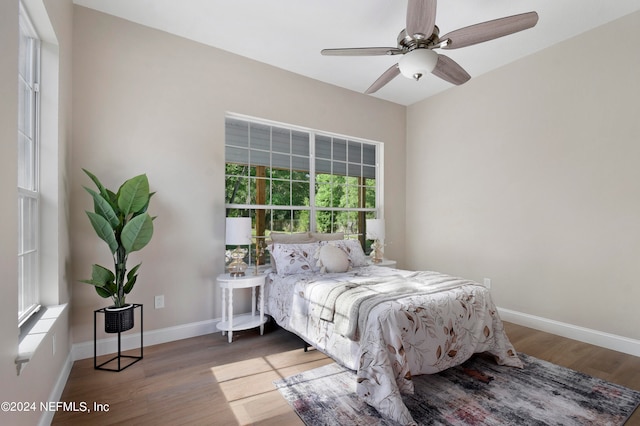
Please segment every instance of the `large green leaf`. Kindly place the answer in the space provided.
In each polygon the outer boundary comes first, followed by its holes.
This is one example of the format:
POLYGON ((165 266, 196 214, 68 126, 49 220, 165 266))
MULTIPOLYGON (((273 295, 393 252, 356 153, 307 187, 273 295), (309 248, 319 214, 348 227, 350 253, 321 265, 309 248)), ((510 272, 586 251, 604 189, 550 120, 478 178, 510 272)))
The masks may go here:
POLYGON ((109 222, 105 218, 98 214, 93 212, 86 212, 93 227, 98 236, 107 243, 113 255, 115 253, 118 247, 118 243, 115 237, 113 229, 109 222))
POLYGON ((115 280, 115 274, 109 269, 97 264, 92 264, 92 280, 103 283, 101 285, 109 284, 115 280))
POLYGON ((90 193, 94 201, 94 206, 95 212, 105 218, 110 224, 113 229, 116 229, 120 223, 120 221, 117 215, 109 201, 104 198, 103 196, 88 188, 84 187, 85 190, 90 193))
POLYGON ((134 275, 130 280, 129 278, 127 282, 124 286, 123 289, 125 294, 129 294, 130 292, 133 288, 137 280, 137 275, 134 275))
POLYGON ((115 280, 115 276, 111 270, 96 264, 92 265, 92 278, 89 280, 81 280, 81 282, 92 285, 94 286, 96 291, 101 297, 106 298, 113 296, 116 288, 114 280, 115 280))
POLYGON ((132 268, 127 274, 127 279, 130 279, 135 276, 137 272, 141 265, 141 263, 139 263, 139 264, 132 268))
POLYGON ((112 297, 113 293, 101 287, 96 287, 98 286, 94 287, 98 295, 99 295, 104 298, 107 298, 112 297))
POLYGON ((129 294, 131 290, 132 290, 136 282, 137 278, 137 271, 141 265, 141 263, 140 263, 130 270, 127 274, 127 282, 124 287, 124 292, 125 294, 129 294))
POLYGON ((145 208, 149 201, 149 184, 146 174, 142 174, 126 181, 120 188, 118 192, 118 206, 125 217, 132 213, 136 213, 145 208))
POLYGON ((141 249, 148 244, 153 234, 153 221, 149 215, 146 212, 145 214, 137 216, 130 220, 124 227, 121 234, 121 242, 127 253, 130 253, 141 249))
POLYGON ((117 196, 117 194, 112 191, 108 189, 106 189, 106 194, 107 192, 108 199, 114 208, 114 212, 115 211, 119 210, 117 196))
POLYGON ((94 183, 98 189, 100 193, 104 198, 108 199, 108 194, 107 189, 99 180, 96 176, 87 170, 86 169, 82 169, 91 179, 94 183))

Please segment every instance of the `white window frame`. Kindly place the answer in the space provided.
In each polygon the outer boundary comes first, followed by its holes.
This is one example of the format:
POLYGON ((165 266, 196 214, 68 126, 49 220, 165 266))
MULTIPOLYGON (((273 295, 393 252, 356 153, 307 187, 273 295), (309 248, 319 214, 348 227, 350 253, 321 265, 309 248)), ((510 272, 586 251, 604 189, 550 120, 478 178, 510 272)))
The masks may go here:
POLYGON ((19 100, 18 153, 18 211, 19 215, 18 280, 18 322, 20 327, 35 313, 40 309, 39 275, 40 261, 40 204, 39 181, 40 115, 40 97, 39 93, 40 75, 40 39, 24 7, 20 1, 19 18, 20 39, 29 38, 26 44, 20 43, 20 63, 26 63, 24 69, 19 69, 19 100))
MULTIPOLYGON (((226 209, 250 210, 262 209, 277 210, 308 210, 310 215, 309 220, 309 231, 316 232, 316 211, 354 211, 372 213, 378 218, 383 218, 383 192, 384 187, 383 172, 384 144, 375 141, 307 128, 233 113, 227 113, 225 119, 235 119, 248 122, 308 133, 310 137, 310 172, 310 201, 309 206, 293 206, 261 205, 237 203, 225 203, 226 209), (375 183, 376 203, 375 208, 362 208, 320 207, 316 206, 315 197, 316 171, 316 158, 315 154, 316 140, 319 136, 346 140, 375 146, 375 183)), ((359 238, 359 234, 353 232, 348 236, 359 238)), ((228 142, 225 135, 225 148, 228 142)), ((225 153, 225 165, 227 160, 225 153)))

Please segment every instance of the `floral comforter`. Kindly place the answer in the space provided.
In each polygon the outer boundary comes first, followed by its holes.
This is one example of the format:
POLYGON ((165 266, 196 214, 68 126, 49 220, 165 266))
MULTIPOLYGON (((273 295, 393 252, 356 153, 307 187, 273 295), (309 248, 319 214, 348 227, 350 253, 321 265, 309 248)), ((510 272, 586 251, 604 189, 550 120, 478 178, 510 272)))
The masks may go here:
POLYGON ((432 272, 423 273, 371 266, 340 274, 299 274, 280 277, 270 273, 265 288, 265 311, 274 318, 279 325, 295 333, 342 364, 357 371, 357 391, 359 396, 385 416, 402 424, 414 424, 413 420, 402 400, 401 393, 413 393, 412 375, 435 373, 462 363, 475 353, 490 352, 499 364, 522 368, 522 364, 507 337, 488 290, 475 282, 432 272), (358 323, 356 332, 347 337, 339 332, 341 324, 326 319, 326 299, 333 289, 350 288, 368 288, 371 281, 404 281, 404 286, 412 290, 405 294, 382 298, 378 303, 368 307, 365 320, 354 320, 358 323), (447 285, 436 288, 446 280, 447 285))

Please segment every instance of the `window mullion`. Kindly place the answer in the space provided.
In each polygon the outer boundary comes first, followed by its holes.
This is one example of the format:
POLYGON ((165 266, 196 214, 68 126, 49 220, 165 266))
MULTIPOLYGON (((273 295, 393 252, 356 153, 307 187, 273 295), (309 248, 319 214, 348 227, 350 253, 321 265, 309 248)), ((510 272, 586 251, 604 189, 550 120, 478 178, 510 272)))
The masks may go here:
POLYGON ((40 85, 40 65, 41 45, 40 40, 34 38, 34 60, 33 81, 34 85, 33 92, 33 120, 34 138, 33 143, 34 147, 34 159, 33 163, 34 171, 34 190, 39 193, 40 187, 40 151, 41 111, 40 104, 41 100, 40 85))
POLYGON ((384 172, 384 163, 381 159, 384 153, 384 148, 382 144, 376 145, 376 159, 375 166, 376 180, 375 184, 376 192, 376 216, 380 219, 384 219, 384 184, 383 180, 384 172))
POLYGON ((316 173, 315 170, 315 160, 316 156, 315 154, 316 132, 310 132, 309 139, 310 146, 309 149, 309 167, 310 171, 309 188, 310 219, 310 226, 309 224, 310 231, 315 232, 316 230, 316 215, 315 192, 316 173))

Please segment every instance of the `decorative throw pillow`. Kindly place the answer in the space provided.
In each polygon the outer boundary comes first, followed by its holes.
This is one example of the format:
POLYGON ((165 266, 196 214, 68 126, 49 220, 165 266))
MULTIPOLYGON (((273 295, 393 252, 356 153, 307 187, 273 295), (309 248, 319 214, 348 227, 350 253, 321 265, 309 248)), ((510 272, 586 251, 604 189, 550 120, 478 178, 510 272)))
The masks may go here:
MULTIPOLYGON (((296 244, 307 243, 311 243, 317 241, 311 237, 309 232, 292 233, 276 232, 271 232, 269 236, 271 243, 296 244)), ((271 268, 277 273, 277 264, 272 254, 270 257, 271 268)), ((271 250, 271 246, 268 246, 269 250, 271 250)))
POLYGON ((316 242, 315 243, 295 244, 288 244, 274 243, 269 247, 277 268, 277 274, 283 276, 307 272, 318 272, 317 262, 315 258, 316 252, 320 246, 320 243, 316 242))
POLYGON ((326 244, 321 246, 318 252, 318 266, 322 273, 327 272, 331 273, 336 272, 347 272, 350 266, 350 261, 348 255, 340 248, 330 244, 326 244))
POLYGON ((356 267, 367 266, 368 264, 367 256, 365 254, 359 241, 357 240, 342 240, 338 241, 330 241, 327 243, 335 246, 339 248, 345 252, 348 256, 351 262, 351 266, 356 267))
POLYGON ((344 233, 340 232, 334 233, 325 233, 309 232, 310 236, 315 240, 313 241, 322 241, 339 240, 343 240, 344 238, 344 233))

